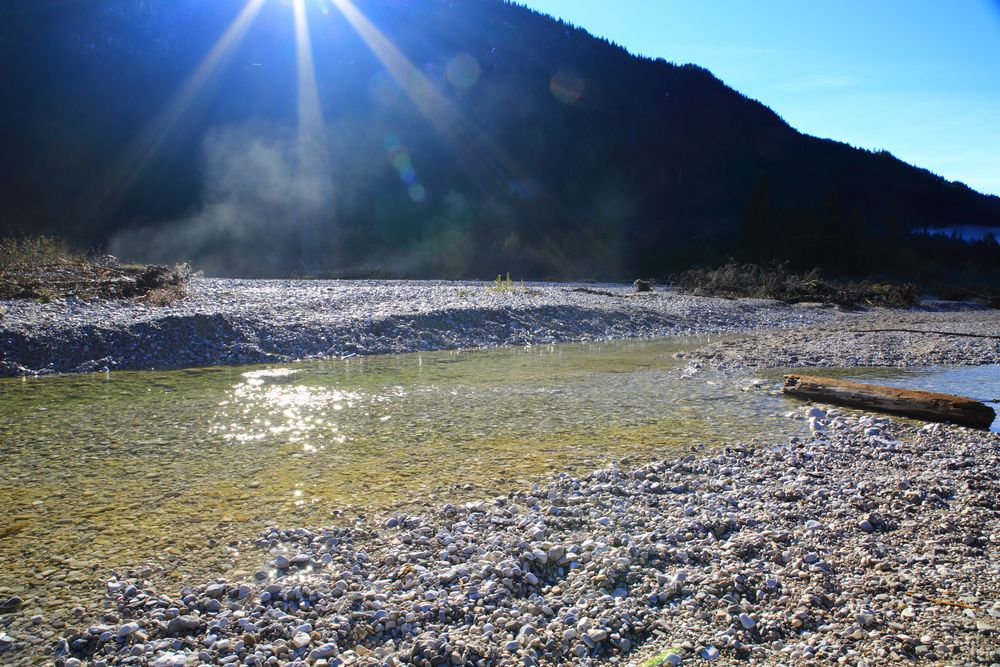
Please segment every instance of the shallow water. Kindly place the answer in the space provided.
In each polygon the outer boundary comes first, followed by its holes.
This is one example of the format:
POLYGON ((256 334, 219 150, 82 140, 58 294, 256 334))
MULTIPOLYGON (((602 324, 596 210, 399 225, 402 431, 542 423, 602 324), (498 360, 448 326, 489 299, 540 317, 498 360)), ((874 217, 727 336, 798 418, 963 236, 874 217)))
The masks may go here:
POLYGON ((996 432, 1000 432, 1000 364, 966 367, 946 367, 934 366, 910 368, 854 368, 832 369, 791 369, 787 371, 878 384, 908 389, 947 393, 972 398, 991 406, 998 415, 990 430, 996 432))
POLYGON ((133 372, 0 381, 0 562, 0 592, 25 597, 24 614, 94 605, 101 595, 100 579, 113 570, 149 563, 153 579, 167 586, 183 578, 214 576, 260 565, 263 557, 235 544, 239 538, 250 539, 267 524, 314 525, 348 520, 361 507, 396 505, 444 491, 450 501, 464 496, 487 497, 552 472, 594 469, 614 458, 662 455, 698 444, 713 445, 799 431, 801 425, 779 417, 780 399, 708 372, 684 380, 673 354, 706 341, 671 339, 462 352, 456 351, 300 363, 276 367, 230 367, 157 372, 133 372))

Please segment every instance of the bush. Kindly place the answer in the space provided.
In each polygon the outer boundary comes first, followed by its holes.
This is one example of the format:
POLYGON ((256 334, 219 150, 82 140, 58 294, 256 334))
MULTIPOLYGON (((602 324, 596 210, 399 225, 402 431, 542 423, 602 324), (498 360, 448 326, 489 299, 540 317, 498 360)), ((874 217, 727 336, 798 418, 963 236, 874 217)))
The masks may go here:
POLYGON ((673 276, 670 280, 683 291, 697 295, 730 298, 746 297, 779 300, 787 303, 816 302, 850 307, 871 306, 907 308, 919 303, 919 289, 910 283, 899 284, 865 281, 853 282, 824 279, 817 268, 801 275, 790 272, 782 265, 767 268, 756 265, 731 262, 720 268, 712 270, 694 269, 673 276))
POLYGON ((502 275, 497 275, 492 286, 487 289, 495 293, 511 293, 517 291, 517 286, 511 278, 509 273, 507 273, 505 279, 502 275))
POLYGON ((29 237, 28 236, 0 238, 0 271, 7 271, 19 269, 38 268, 51 265, 82 262, 85 258, 84 254, 71 249, 69 245, 65 240, 49 236, 29 237))

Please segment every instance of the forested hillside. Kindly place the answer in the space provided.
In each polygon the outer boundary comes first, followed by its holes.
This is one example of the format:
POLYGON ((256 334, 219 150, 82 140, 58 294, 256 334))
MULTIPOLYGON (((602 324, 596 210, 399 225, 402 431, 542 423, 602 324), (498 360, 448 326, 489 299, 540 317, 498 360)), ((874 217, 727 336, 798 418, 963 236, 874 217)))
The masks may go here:
POLYGON ((0 6, 0 143, 2 232, 55 233, 135 259, 164 262, 188 259, 211 275, 372 274, 480 278, 508 271, 519 277, 619 278, 660 275, 733 257, 823 267, 834 273, 980 273, 1000 264, 996 242, 967 244, 910 235, 910 229, 956 225, 1000 226, 1000 201, 883 154, 802 135, 765 106, 731 89, 703 68, 641 58, 564 23, 500 0, 356 0, 360 21, 344 16, 342 0, 305 3, 313 63, 304 69, 302 31, 296 31, 294 3, 266 0, 243 34, 200 68, 245 6, 243 0, 78 0, 70 3, 15 0, 0 6))

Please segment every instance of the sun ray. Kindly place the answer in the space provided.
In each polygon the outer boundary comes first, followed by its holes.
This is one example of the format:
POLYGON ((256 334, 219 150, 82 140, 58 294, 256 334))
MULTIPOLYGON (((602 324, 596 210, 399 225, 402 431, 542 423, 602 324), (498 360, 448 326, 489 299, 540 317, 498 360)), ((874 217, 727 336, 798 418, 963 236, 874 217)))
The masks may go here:
POLYGON ((89 190, 86 200, 76 209, 84 222, 92 219, 103 210, 116 207, 153 158, 161 151, 177 124, 212 78, 230 58, 247 33, 267 0, 248 0, 244 6, 224 33, 179 90, 146 126, 115 163, 110 173, 105 174, 100 185, 89 190))
MULTIPOLYGON (((525 181, 536 182, 535 196, 545 205, 566 215, 569 211, 543 189, 537 187, 537 181, 531 177, 530 172, 498 145, 481 129, 464 117, 425 74, 369 19, 357 8, 352 0, 330 0, 364 42, 422 114, 449 144, 461 160, 468 172, 485 191, 513 190, 525 181)), ((569 263, 563 247, 550 243, 549 251, 557 262, 569 263)), ((577 230, 565 233, 578 235, 577 230)))
POLYGON ((298 132, 300 167, 305 172, 323 168, 326 162, 325 133, 317 83, 312 45, 305 0, 293 0, 293 7, 296 43, 298 122, 298 132))
POLYGON ((523 170, 479 129, 463 119, 447 98, 438 91, 434 83, 383 33, 359 10, 351 0, 330 0, 382 64, 391 76, 429 122, 449 143, 481 180, 488 179, 506 188, 523 170))
POLYGON ((357 8, 351 0, 331 0, 332 4, 342 13, 348 22, 384 66, 392 77, 425 116, 439 129, 446 129, 446 124, 451 114, 445 99, 435 91, 433 83, 357 8))

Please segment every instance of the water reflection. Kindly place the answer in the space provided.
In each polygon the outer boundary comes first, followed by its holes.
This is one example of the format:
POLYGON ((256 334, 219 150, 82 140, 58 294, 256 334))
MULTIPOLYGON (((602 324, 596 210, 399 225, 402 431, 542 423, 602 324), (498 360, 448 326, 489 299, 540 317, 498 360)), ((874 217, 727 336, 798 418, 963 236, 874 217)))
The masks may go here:
POLYGON ((811 374, 885 385, 909 389, 939 392, 968 397, 986 404, 993 408, 999 417, 992 425, 990 431, 1000 432, 1000 364, 988 364, 979 366, 961 367, 946 367, 932 366, 912 368, 860 368, 809 370, 811 374))
POLYGON ((163 586, 183 578, 255 567, 261 556, 236 543, 269 525, 327 525, 331 514, 357 506, 397 504, 443 492, 451 499, 488 496, 551 472, 591 470, 614 458, 664 455, 673 448, 780 436, 802 426, 774 416, 786 408, 763 387, 744 392, 724 377, 706 373, 684 380, 674 353, 696 346, 700 341, 659 340, 508 349, 485 352, 444 352, 292 364, 280 367, 220 368, 0 381, 0 517, 0 562, 0 585, 47 601, 47 595, 82 596, 96 605, 102 592, 94 569, 65 589, 34 578, 39 570, 72 571, 69 560, 90 562, 102 572, 148 562, 163 586))
POLYGON ((362 393, 304 385, 293 384, 294 378, 302 369, 279 368, 252 371, 242 374, 244 380, 233 387, 226 400, 221 401, 210 431, 230 441, 244 444, 276 438, 286 444, 300 444, 304 453, 315 453, 323 449, 326 443, 343 444, 347 439, 339 433, 337 421, 331 418, 346 409, 354 409, 363 398, 362 393))

